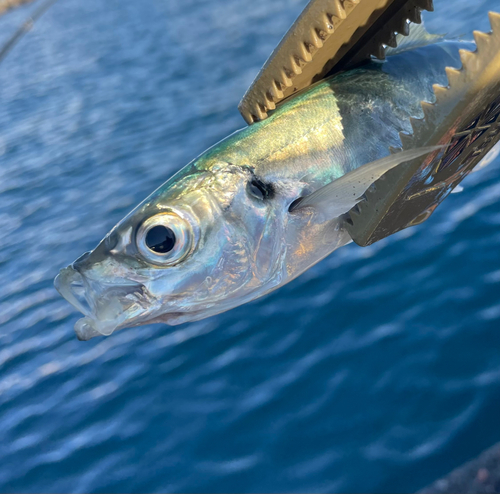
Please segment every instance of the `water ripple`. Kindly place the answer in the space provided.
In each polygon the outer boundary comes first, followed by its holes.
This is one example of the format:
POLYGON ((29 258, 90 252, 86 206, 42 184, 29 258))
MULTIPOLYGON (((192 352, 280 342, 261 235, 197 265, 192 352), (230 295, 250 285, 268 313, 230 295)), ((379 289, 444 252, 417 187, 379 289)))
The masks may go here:
MULTIPOLYGON (((79 343, 71 330, 78 316, 56 293, 51 283, 58 269, 94 246, 120 218, 174 172, 220 138, 244 125, 235 106, 256 72, 307 0, 203 2, 65 0, 57 3, 3 63, 0 73, 0 382, 0 490, 24 492, 265 492, 396 492, 417 490, 500 439, 497 423, 500 407, 499 334, 500 304, 500 158, 492 153, 489 166, 467 178, 463 192, 451 195, 426 223, 363 249, 349 244, 276 293, 212 319, 174 328, 158 325, 120 331, 108 338, 79 343)), ((488 31, 487 11, 495 7, 494 1, 436 0, 436 14, 427 17, 429 27, 459 35, 473 27, 488 31)), ((20 24, 33 6, 24 7, 0 18, 0 40, 20 24)))

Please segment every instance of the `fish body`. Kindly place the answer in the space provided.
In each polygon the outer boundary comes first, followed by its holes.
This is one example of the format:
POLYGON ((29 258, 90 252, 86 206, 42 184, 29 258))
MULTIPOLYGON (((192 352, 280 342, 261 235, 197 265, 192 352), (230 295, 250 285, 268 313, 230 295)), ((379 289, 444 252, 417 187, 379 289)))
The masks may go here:
POLYGON ((471 46, 462 42, 443 41, 394 55, 383 63, 373 63, 329 78, 309 88, 281 106, 267 119, 235 133, 211 148, 171 178, 118 224, 91 253, 87 253, 61 272, 55 284, 63 296, 86 315, 74 325, 79 339, 87 339, 100 334, 111 334, 115 329, 155 322, 173 325, 205 318, 253 300, 289 282, 335 250, 351 241, 341 215, 332 217, 310 207, 293 209, 298 201, 368 163, 387 157, 391 148, 401 147, 399 132, 412 133, 410 117, 422 117, 421 101, 434 101, 433 84, 447 85, 445 66, 460 67, 459 49, 471 46))

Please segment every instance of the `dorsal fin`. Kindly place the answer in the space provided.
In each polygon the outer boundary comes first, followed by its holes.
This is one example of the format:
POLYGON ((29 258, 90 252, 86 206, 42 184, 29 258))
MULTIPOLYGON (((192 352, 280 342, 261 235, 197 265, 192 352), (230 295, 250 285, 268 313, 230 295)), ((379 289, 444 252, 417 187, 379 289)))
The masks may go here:
POLYGON ((417 48, 433 44, 443 40, 446 35, 437 35, 429 33, 426 29, 423 23, 419 24, 410 23, 409 27, 410 31, 409 35, 405 36, 399 33, 396 38, 397 45, 395 48, 389 47, 386 50, 386 56, 393 56, 417 48))

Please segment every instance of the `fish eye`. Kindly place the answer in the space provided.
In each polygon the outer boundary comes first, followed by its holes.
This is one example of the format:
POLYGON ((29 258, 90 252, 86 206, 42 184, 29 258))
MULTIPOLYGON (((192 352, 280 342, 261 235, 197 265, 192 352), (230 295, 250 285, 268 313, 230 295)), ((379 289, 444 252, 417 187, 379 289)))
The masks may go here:
POLYGON ((144 221, 137 232, 136 241, 138 249, 142 257, 149 262, 166 266, 171 266, 180 262, 193 250, 196 238, 195 232, 189 220, 173 212, 161 213, 151 217, 144 221))
POLYGON ((148 248, 154 252, 162 254, 165 254, 169 252, 173 249, 175 245, 176 239, 174 231, 170 228, 166 226, 161 225, 157 225, 148 230, 145 237, 145 241, 148 248))

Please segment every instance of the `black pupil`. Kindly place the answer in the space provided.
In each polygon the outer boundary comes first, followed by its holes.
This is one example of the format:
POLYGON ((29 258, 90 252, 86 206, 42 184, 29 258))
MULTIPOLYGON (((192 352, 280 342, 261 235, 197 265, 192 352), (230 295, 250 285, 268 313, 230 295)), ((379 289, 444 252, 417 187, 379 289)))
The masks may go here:
POLYGON ((175 244, 176 240, 174 232, 169 228, 161 225, 157 225, 152 228, 147 232, 145 241, 148 248, 153 251, 159 253, 164 254, 170 252, 173 248, 175 244))

